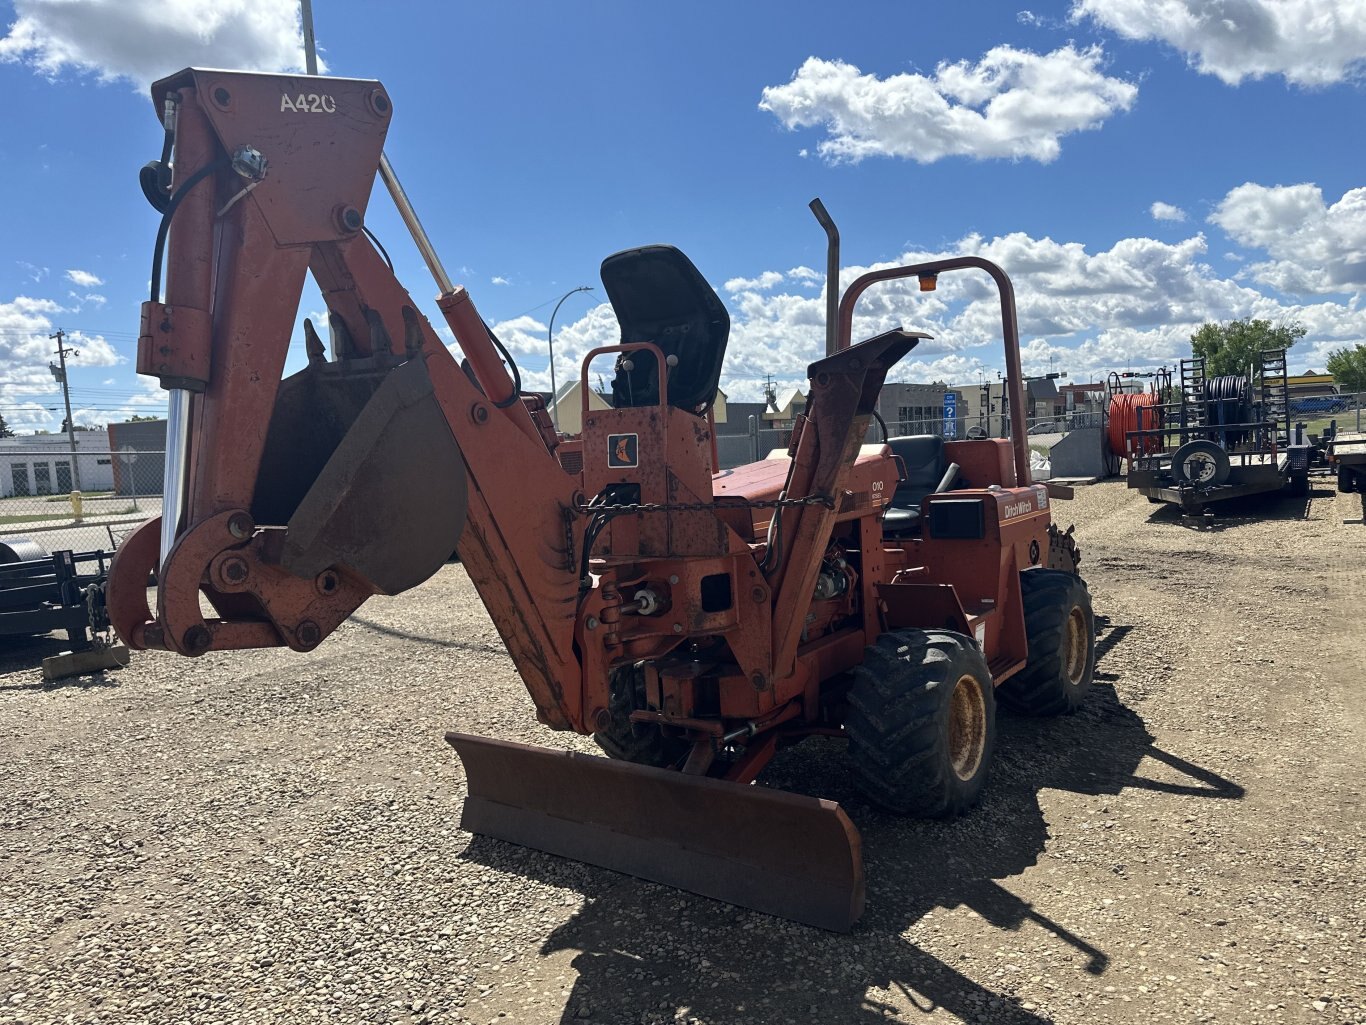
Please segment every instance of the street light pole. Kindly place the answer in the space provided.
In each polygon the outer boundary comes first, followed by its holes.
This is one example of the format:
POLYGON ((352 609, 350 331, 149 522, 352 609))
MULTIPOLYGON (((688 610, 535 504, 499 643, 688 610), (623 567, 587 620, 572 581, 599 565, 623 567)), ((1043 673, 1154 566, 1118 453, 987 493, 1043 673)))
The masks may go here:
POLYGON ((568 298, 576 293, 593 291, 592 286, 580 286, 571 290, 561 297, 554 308, 549 319, 548 333, 549 362, 551 390, 551 410, 552 422, 558 432, 558 401, 554 361, 553 338, 553 327, 556 315, 560 307, 568 298))

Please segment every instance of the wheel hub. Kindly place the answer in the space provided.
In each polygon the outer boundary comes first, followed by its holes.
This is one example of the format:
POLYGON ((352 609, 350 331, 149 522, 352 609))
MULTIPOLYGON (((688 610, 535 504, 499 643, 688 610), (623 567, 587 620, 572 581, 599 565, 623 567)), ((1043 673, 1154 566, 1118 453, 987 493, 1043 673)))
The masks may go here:
POLYGON ((951 698, 949 747, 950 761, 954 772, 963 782, 972 779, 980 768, 985 748, 986 732, 986 712, 981 683, 970 674, 963 674, 956 683, 951 698))
POLYGON ((1217 472, 1217 464, 1211 456, 1202 452, 1196 452, 1188 456, 1184 462, 1183 467, 1188 480, 1196 484, 1205 484, 1213 480, 1217 472))
POLYGON ((1074 606, 1068 615, 1064 653, 1066 675, 1070 683, 1075 686, 1080 684, 1085 674, 1089 638, 1087 634, 1087 625, 1084 610, 1079 606, 1074 606))

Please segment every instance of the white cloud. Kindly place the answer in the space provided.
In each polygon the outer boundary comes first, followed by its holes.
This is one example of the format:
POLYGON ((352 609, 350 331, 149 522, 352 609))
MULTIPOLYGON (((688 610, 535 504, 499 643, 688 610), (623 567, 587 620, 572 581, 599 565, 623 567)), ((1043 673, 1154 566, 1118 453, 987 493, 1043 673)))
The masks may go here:
POLYGON ((140 87, 186 66, 278 71, 302 69, 304 62, 298 4, 291 0, 14 0, 16 19, 0 43, 0 61, 21 62, 50 77, 67 70, 94 74, 103 80, 128 79, 140 87))
POLYGON ((1159 40, 1181 51, 1193 67, 1230 85, 1270 75, 1281 75, 1291 83, 1306 86, 1323 86, 1358 76, 1366 65, 1366 4, 1359 0, 1074 0, 1071 13, 1074 22, 1086 17, 1130 40, 1159 40))
POLYGON ((1177 206, 1156 200, 1150 207, 1150 214, 1156 220, 1160 221, 1183 222, 1188 218, 1186 212, 1177 206))
POLYGON ((1209 218, 1240 245, 1264 250, 1272 259, 1247 267, 1254 279, 1288 294, 1324 294, 1366 291, 1366 188, 1351 189, 1332 205, 1326 204, 1320 188, 1314 184, 1268 187, 1249 182, 1230 191, 1209 218))
POLYGON ((979 62, 940 63, 931 76, 908 72, 880 79, 844 62, 809 57, 787 84, 764 88, 759 108, 772 112, 787 129, 824 126, 829 135, 817 144, 818 153, 831 162, 856 162, 870 156, 895 156, 929 164, 945 157, 1033 159, 1047 164, 1060 154, 1060 138, 1074 132, 1099 128, 1112 115, 1131 108, 1137 94, 1137 86, 1102 73, 1103 55, 1098 46, 1080 50, 1069 45, 1044 55, 1000 45, 986 53, 979 62))
POLYGON ((507 278, 502 276, 495 276, 491 278, 491 282, 493 285, 500 286, 508 285, 512 282, 507 278))
MULTIPOLYGON (((16 430, 56 427, 62 418, 51 411, 60 405, 60 390, 47 365, 54 356, 54 343, 50 337, 57 330, 53 318, 66 311, 59 303, 48 299, 19 296, 7 302, 0 302, 0 406, 9 425, 16 430)), ((80 356, 70 359, 69 366, 74 372, 84 366, 110 366, 124 361, 102 336, 71 332, 66 337, 66 343, 80 350, 80 356)))
POLYGON ((103 280, 94 274, 84 270, 76 269, 71 269, 66 271, 65 277, 71 282, 82 288, 88 289, 104 284, 103 280))
POLYGON ((766 271, 754 278, 737 277, 727 280, 724 286, 725 291, 731 293, 746 291, 761 291, 771 289, 783 281, 784 277, 780 272, 772 271, 766 271))

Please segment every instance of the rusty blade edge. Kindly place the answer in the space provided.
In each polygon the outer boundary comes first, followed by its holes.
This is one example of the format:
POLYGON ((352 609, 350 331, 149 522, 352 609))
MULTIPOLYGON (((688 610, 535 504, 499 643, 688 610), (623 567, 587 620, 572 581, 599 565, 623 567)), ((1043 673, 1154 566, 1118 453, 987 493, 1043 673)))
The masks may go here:
POLYGON ((794 921, 836 931, 848 931, 864 910, 864 887, 859 834, 836 803, 756 786, 745 786, 595 757, 449 732, 446 737, 464 763, 468 788, 460 826, 470 831, 639 877, 794 921))

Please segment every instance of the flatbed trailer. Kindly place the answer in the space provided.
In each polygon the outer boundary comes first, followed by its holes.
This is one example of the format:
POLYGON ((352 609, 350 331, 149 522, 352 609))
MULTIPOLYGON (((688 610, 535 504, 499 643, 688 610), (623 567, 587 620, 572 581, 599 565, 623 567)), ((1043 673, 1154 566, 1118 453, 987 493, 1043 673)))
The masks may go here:
POLYGON ((1366 494, 1366 432, 1353 432, 1349 433, 1339 433, 1327 444, 1327 460, 1330 467, 1336 471, 1338 490, 1344 493, 1358 492, 1366 494))
POLYGON ((1230 453, 1229 475, 1225 482, 1216 485, 1174 484, 1169 460, 1152 459, 1146 466, 1133 468, 1129 471, 1128 486, 1141 492, 1151 501, 1179 505, 1183 512, 1193 515, 1202 511, 1207 505, 1232 499, 1282 490, 1291 476, 1291 453, 1286 451, 1271 453, 1230 453))
POLYGON ((27 539, 8 539, 0 544, 0 636, 36 636, 58 630, 65 631, 70 642, 77 647, 89 647, 91 623, 86 591, 89 586, 103 584, 113 554, 105 551, 76 552, 65 550, 49 553, 39 545, 27 539))

